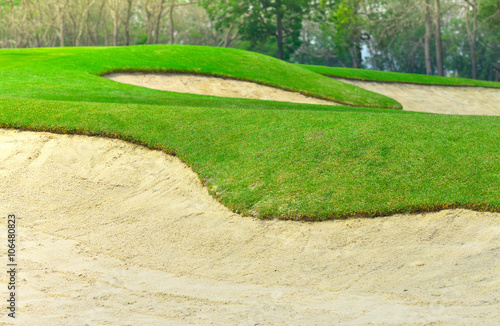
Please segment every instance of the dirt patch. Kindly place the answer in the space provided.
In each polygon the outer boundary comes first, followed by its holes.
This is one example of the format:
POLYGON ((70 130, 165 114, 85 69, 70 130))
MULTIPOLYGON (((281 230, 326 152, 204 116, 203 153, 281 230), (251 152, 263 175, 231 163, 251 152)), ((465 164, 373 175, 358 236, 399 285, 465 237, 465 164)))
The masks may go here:
POLYGON ((435 113, 444 114, 469 115, 500 115, 500 89, 479 87, 467 87, 445 86, 426 85, 372 82, 334 78, 340 81, 345 82, 392 98, 403 104, 403 110, 435 113))
MULTIPOLYGON (((475 212, 466 210, 448 210, 435 213, 312 223, 284 221, 262 221, 233 214, 213 199, 193 172, 176 158, 121 141, 82 136, 0 130, 0 213, 17 212, 22 218, 18 223, 19 251, 18 325, 120 324, 125 325, 206 325, 210 324, 279 325, 342 325, 387 324, 423 325, 494 324, 499 319, 500 267, 498 259, 500 244, 500 214, 475 212)), ((1 219, 0 242, 6 244, 6 219, 1 219)), ((1 296, 7 298, 7 273, 2 273, 1 296)), ((7 324, 9 320, 4 312, 0 317, 0 324, 7 324)))
POLYGON ((249 82, 223 78, 195 75, 173 74, 116 73, 102 76, 118 82, 160 90, 175 92, 225 97, 254 99, 301 103, 329 105, 340 105, 334 102, 311 97, 295 92, 286 91, 281 89, 249 82))

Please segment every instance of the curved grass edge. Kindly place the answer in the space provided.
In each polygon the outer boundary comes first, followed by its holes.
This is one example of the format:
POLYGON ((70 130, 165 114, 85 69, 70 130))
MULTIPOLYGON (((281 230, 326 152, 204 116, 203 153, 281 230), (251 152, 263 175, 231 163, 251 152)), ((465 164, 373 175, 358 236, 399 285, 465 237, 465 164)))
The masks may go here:
POLYGON ((486 81, 462 78, 434 76, 415 74, 390 72, 351 68, 332 67, 309 65, 298 65, 304 68, 322 75, 335 78, 341 78, 354 80, 378 82, 412 84, 438 86, 475 87, 500 88, 500 82, 486 81))
POLYGON ((120 96, 136 103, 145 103, 169 104, 171 99, 183 101, 185 105, 189 105, 186 97, 171 92, 167 95, 161 95, 159 91, 152 92, 136 86, 122 86, 98 76, 115 72, 185 73, 241 80, 301 93, 307 96, 333 101, 342 105, 367 108, 402 109, 401 104, 392 98, 323 76, 293 64, 253 52, 238 49, 181 45, 146 45, 125 47, 55 48, 0 50, 0 63, 4 63, 5 69, 0 69, 0 97, 35 98, 51 100, 60 98, 72 101, 107 101, 112 98, 118 100, 120 96))
POLYGON ((116 47, 101 48, 98 54, 103 55, 107 52, 118 56, 124 51, 137 59, 144 55, 157 59, 153 64, 143 61, 134 62, 129 60, 109 64, 92 72, 94 75, 101 76, 112 73, 165 73, 190 74, 232 79, 250 82, 294 92, 298 92, 304 95, 335 102, 347 106, 394 109, 401 110, 402 106, 399 102, 387 96, 366 90, 362 88, 339 81, 330 79, 293 64, 272 57, 249 51, 238 49, 201 46, 175 45, 150 45, 146 46, 116 47), (179 56, 184 60, 178 60, 179 56))
MULTIPOLYGON (((310 222, 318 222, 332 220, 338 220, 354 218, 375 218, 391 216, 402 214, 408 215, 411 214, 417 214, 437 212, 450 209, 465 209, 480 212, 500 213, 500 207, 493 206, 488 204, 464 203, 445 203, 441 204, 435 204, 428 206, 410 206, 391 210, 383 211, 374 210, 372 211, 346 212, 345 214, 328 216, 320 219, 313 215, 285 215, 277 219, 310 222)), ((275 219, 275 217, 267 217, 265 216, 261 219, 275 219)))
POLYGON ((0 129, 39 132, 46 132, 55 134, 70 135, 76 135, 120 140, 152 150, 157 150, 178 158, 192 170, 198 177, 203 186, 206 187, 210 195, 220 203, 235 213, 245 217, 258 218, 264 220, 284 220, 302 222, 319 222, 333 220, 341 220, 355 218, 374 218, 391 216, 401 214, 416 214, 436 212, 449 209, 466 209, 479 212, 483 212, 500 213, 500 205, 497 206, 485 203, 480 204, 476 203, 447 203, 424 205, 409 205, 402 207, 386 210, 353 211, 349 211, 342 214, 335 214, 319 217, 312 214, 284 214, 280 216, 269 215, 265 215, 256 216, 240 206, 236 205, 227 204, 212 191, 208 186, 205 179, 193 169, 192 165, 177 154, 176 150, 163 145, 156 144, 152 144, 146 141, 138 139, 133 136, 125 135, 120 132, 93 131, 82 128, 53 127, 41 124, 33 126, 0 122, 0 129))
MULTIPOLYGON (((280 86, 275 84, 262 82, 247 78, 213 72, 203 72, 199 73, 188 70, 166 69, 155 70, 121 69, 117 69, 98 74, 97 76, 105 78, 110 75, 118 73, 129 74, 147 74, 170 75, 181 75, 194 76, 211 77, 232 80, 237 81, 250 82, 258 85, 265 86, 280 90, 297 93, 306 96, 318 99, 329 101, 339 105, 350 107, 361 107, 356 105, 343 103, 324 96, 319 95, 310 91, 298 90, 294 88, 286 86, 280 86)), ((390 107, 389 109, 401 110, 400 108, 390 107)), ((317 104, 309 104, 313 106, 317 104)))

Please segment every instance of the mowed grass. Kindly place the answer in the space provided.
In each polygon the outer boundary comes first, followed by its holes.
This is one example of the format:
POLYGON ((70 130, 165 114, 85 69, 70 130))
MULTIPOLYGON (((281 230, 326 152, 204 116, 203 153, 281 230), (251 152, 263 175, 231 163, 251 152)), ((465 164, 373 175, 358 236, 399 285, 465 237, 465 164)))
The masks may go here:
POLYGON ((299 67, 273 58, 241 50, 194 46, 144 46, 108 48, 104 47, 82 48, 3 50, 0 55, 0 62, 11 69, 0 69, 0 97, 14 97, 59 100, 159 104, 196 105, 209 106, 230 105, 232 101, 215 99, 204 96, 197 96, 146 89, 122 84, 98 77, 111 72, 144 72, 189 73, 246 80, 287 90, 297 91, 307 95, 338 102, 349 106, 401 109, 401 104, 391 98, 322 76, 299 67))
POLYGON ((390 72, 378 71, 363 69, 358 69, 335 67, 330 67, 310 65, 300 65, 301 67, 325 76, 336 77, 366 81, 372 81, 396 83, 407 83, 429 85, 456 86, 471 86, 495 88, 500 88, 500 83, 488 81, 460 78, 434 76, 430 76, 418 74, 410 74, 390 72))
MULTIPOLYGON (((320 220, 353 216, 374 216, 462 207, 479 210, 500 211, 500 117, 436 115, 378 108, 354 107, 339 107, 219 98, 162 92, 112 82, 95 75, 116 70, 169 71, 170 59, 159 59, 157 51, 169 52, 173 47, 179 57, 174 66, 178 69, 183 62, 187 62, 181 71, 206 74, 247 76, 241 79, 261 78, 280 83, 279 67, 270 66, 278 63, 272 58, 239 51, 220 49, 192 47, 181 56, 183 47, 150 46, 137 48, 41 49, 51 56, 6 69, 0 84, 0 127, 106 136, 124 139, 176 155, 194 169, 214 197, 236 212, 263 218, 279 218, 309 220, 320 220), (216 62, 203 64, 189 56, 208 58, 204 51, 218 51, 216 62), (252 63, 259 58, 267 69, 258 72, 252 63), (245 65, 242 52, 254 60, 245 65), (270 71, 276 71, 275 77, 265 76, 270 71), (219 65, 225 65, 225 71, 218 73, 219 65)), ((293 89, 293 75, 285 81, 293 89)), ((289 64, 279 62, 286 71, 289 64)), ((302 81, 303 88, 314 89, 302 81)))

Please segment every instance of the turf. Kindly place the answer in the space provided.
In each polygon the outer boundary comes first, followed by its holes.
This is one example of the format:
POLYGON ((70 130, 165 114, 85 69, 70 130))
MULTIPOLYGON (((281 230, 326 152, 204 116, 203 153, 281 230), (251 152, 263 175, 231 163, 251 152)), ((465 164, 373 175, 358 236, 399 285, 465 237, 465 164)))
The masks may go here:
POLYGON ((196 96, 143 89, 133 86, 125 85, 98 77, 110 72, 165 72, 192 73, 246 80, 284 89, 297 91, 303 94, 336 101, 343 104, 361 107, 379 107, 395 109, 401 109, 401 105, 393 99, 350 85, 327 78, 294 65, 273 58, 242 50, 191 46, 137 46, 109 48, 104 47, 84 48, 4 50, 0 60, 8 69, 0 69, 0 97, 10 97, 81 101, 157 104, 198 105, 210 106, 231 105, 231 101, 214 99, 204 96, 196 96))
POLYGON ((407 83, 429 85, 458 86, 471 86, 495 88, 500 88, 500 83, 496 82, 459 78, 421 75, 419 74, 411 74, 388 72, 363 69, 358 69, 335 67, 330 67, 310 65, 300 65, 301 67, 325 76, 366 81, 386 82, 395 83, 407 83))
MULTIPOLYGON (((0 70, 0 127, 106 136, 124 139, 176 155, 194 169, 214 197, 238 213, 266 218, 317 220, 355 216, 374 216, 462 207, 480 210, 500 211, 500 117, 452 116, 363 107, 341 107, 230 99, 161 92, 114 82, 97 76, 110 71, 180 71, 226 76, 317 92, 324 91, 316 85, 307 85, 309 80, 330 80, 298 67, 256 54, 233 50, 198 47, 145 46, 126 48, 79 48, 16 50, 19 54, 0 51, 0 59, 8 68, 0 70), (24 52, 36 54, 33 58, 20 56, 24 52), (289 72, 288 78, 280 78, 283 69, 289 72), (214 63, 208 59, 213 53, 214 63), (245 63, 245 55, 252 61, 245 63)), ((317 93, 321 97, 334 96, 317 93)))

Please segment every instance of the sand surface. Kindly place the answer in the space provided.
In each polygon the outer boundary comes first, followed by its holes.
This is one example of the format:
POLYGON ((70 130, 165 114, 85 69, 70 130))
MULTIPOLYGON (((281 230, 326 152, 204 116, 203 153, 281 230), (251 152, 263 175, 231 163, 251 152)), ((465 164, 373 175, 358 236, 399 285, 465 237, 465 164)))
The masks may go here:
POLYGON ((332 105, 338 105, 337 103, 303 95, 297 92, 286 91, 281 89, 245 81, 230 79, 197 75, 179 74, 132 73, 114 73, 103 76, 109 79, 123 83, 155 89, 175 92, 224 97, 256 99, 300 103, 332 105))
MULTIPOLYGON (((18 317, 14 324, 6 315, 5 308, 0 316, 0 325, 362 325, 494 325, 500 318, 500 214, 475 212, 466 210, 447 210, 435 213, 312 223, 284 221, 262 221, 233 214, 209 196, 196 175, 176 158, 121 141, 92 137, 0 130, 0 213, 2 217, 13 211, 22 217, 18 222, 18 317)), ((7 299, 7 273, 1 273, 0 296, 7 299)), ((7 221, 1 218, 0 241, 6 249, 7 221)))
POLYGON ((469 115, 500 115, 500 89, 480 87, 468 87, 446 86, 424 85, 392 83, 370 82, 336 78, 336 79, 392 98, 403 104, 403 110, 446 114, 469 115))
MULTIPOLYGON (((403 110, 447 114, 470 115, 500 115, 500 89, 477 87, 431 86, 424 85, 370 82, 351 80, 336 78, 337 79, 395 99, 403 105, 403 110)), ((336 103, 305 96, 299 93, 292 92, 244 81, 196 75, 162 74, 136 73, 117 73, 103 76, 118 82, 167 91, 218 96, 225 97, 246 98, 316 104, 339 105, 336 103)))

